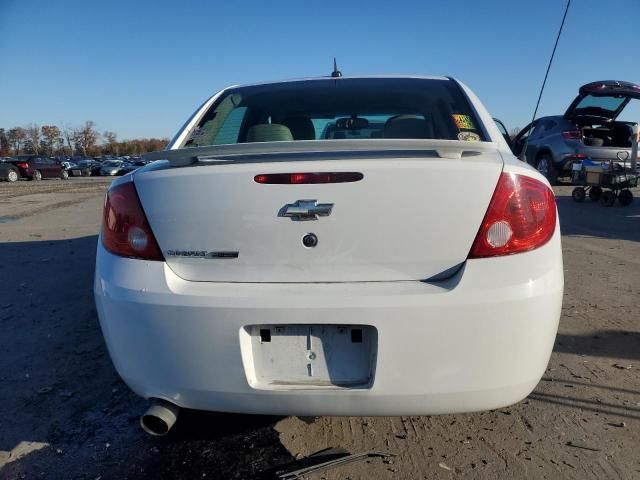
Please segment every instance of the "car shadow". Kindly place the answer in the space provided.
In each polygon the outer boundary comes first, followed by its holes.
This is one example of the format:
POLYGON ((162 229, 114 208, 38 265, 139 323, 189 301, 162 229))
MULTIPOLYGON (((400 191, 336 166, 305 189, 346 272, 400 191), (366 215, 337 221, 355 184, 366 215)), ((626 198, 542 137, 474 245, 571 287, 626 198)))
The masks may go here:
POLYGON ((97 235, 87 237, 50 241, 14 242, 0 243, 0 366, 0 397, 4 400, 0 413, 0 478, 17 478, 39 476, 46 471, 46 478, 165 478, 201 478, 204 472, 211 478, 250 478, 277 465, 291 462, 293 458, 282 445, 274 426, 282 417, 217 414, 184 410, 175 429, 166 437, 152 438, 140 430, 138 419, 147 407, 147 402, 130 391, 115 372, 102 337, 94 305, 93 288, 94 259, 97 235))
POLYGON ((617 359, 640 360, 640 332, 613 330, 605 330, 586 335, 577 335, 557 334, 554 352, 578 354, 601 357, 608 357, 617 359))
MULTIPOLYGON (((612 207, 605 207, 597 202, 593 202, 588 199, 583 202, 575 202, 570 195, 560 195, 556 196, 562 234, 568 236, 583 236, 636 241, 640 241, 640 198, 636 198, 631 205, 624 207, 617 204, 612 207)), ((640 193, 635 189, 636 197, 640 197, 640 193)))

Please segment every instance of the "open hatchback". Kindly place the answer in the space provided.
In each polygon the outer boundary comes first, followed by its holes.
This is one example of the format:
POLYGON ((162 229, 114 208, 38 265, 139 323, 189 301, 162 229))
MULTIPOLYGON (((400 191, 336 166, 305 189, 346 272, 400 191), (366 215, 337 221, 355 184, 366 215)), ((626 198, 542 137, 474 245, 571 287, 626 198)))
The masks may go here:
POLYGON ((570 118, 586 116, 595 117, 608 121, 615 121, 620 114, 632 99, 640 99, 640 86, 629 82, 621 81, 598 81, 581 86, 578 94, 565 113, 565 118, 570 118))

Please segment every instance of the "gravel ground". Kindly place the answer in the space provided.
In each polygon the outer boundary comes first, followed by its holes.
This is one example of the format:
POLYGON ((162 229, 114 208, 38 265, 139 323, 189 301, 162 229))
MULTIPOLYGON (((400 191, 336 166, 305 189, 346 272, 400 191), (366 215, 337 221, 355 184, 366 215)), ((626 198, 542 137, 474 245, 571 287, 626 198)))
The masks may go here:
POLYGON ((317 479, 404 478, 567 478, 571 479, 640 478, 640 201, 627 208, 572 203, 568 186, 556 188, 562 225, 566 286, 560 330, 549 367, 538 387, 527 399, 507 409, 467 415, 362 418, 352 417, 289 418, 185 412, 169 436, 159 439, 147 437, 136 424, 147 403, 130 392, 115 373, 103 343, 92 298, 93 259, 103 195, 111 179, 91 178, 0 184, 0 400, 0 478, 94 479, 193 478, 270 478, 270 469, 302 458, 327 447, 340 447, 352 452, 376 449, 398 454, 391 460, 374 459, 308 477, 317 479))

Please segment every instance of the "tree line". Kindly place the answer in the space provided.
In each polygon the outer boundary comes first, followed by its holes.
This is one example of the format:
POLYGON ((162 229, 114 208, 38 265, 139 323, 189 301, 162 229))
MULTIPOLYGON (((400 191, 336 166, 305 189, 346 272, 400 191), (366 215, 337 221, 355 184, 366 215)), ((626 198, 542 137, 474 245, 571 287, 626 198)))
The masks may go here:
POLYGON ((143 138, 128 140, 118 140, 116 133, 111 131, 98 132, 94 121, 85 121, 82 126, 77 127, 31 124, 25 127, 0 128, 0 156, 8 156, 26 154, 31 154, 49 156, 62 156, 66 157, 107 155, 118 156, 126 155, 133 156, 152 151, 164 149, 169 140, 165 138, 143 138))

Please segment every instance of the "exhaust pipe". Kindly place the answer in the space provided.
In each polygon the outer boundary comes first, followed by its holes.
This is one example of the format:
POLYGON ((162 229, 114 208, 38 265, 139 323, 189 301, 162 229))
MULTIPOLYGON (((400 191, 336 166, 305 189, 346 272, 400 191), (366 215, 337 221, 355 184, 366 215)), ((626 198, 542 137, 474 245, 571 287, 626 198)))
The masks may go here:
POLYGON ((162 436, 166 435, 176 422, 180 408, 176 405, 164 400, 156 399, 144 414, 140 417, 140 425, 145 432, 153 436, 162 436))

